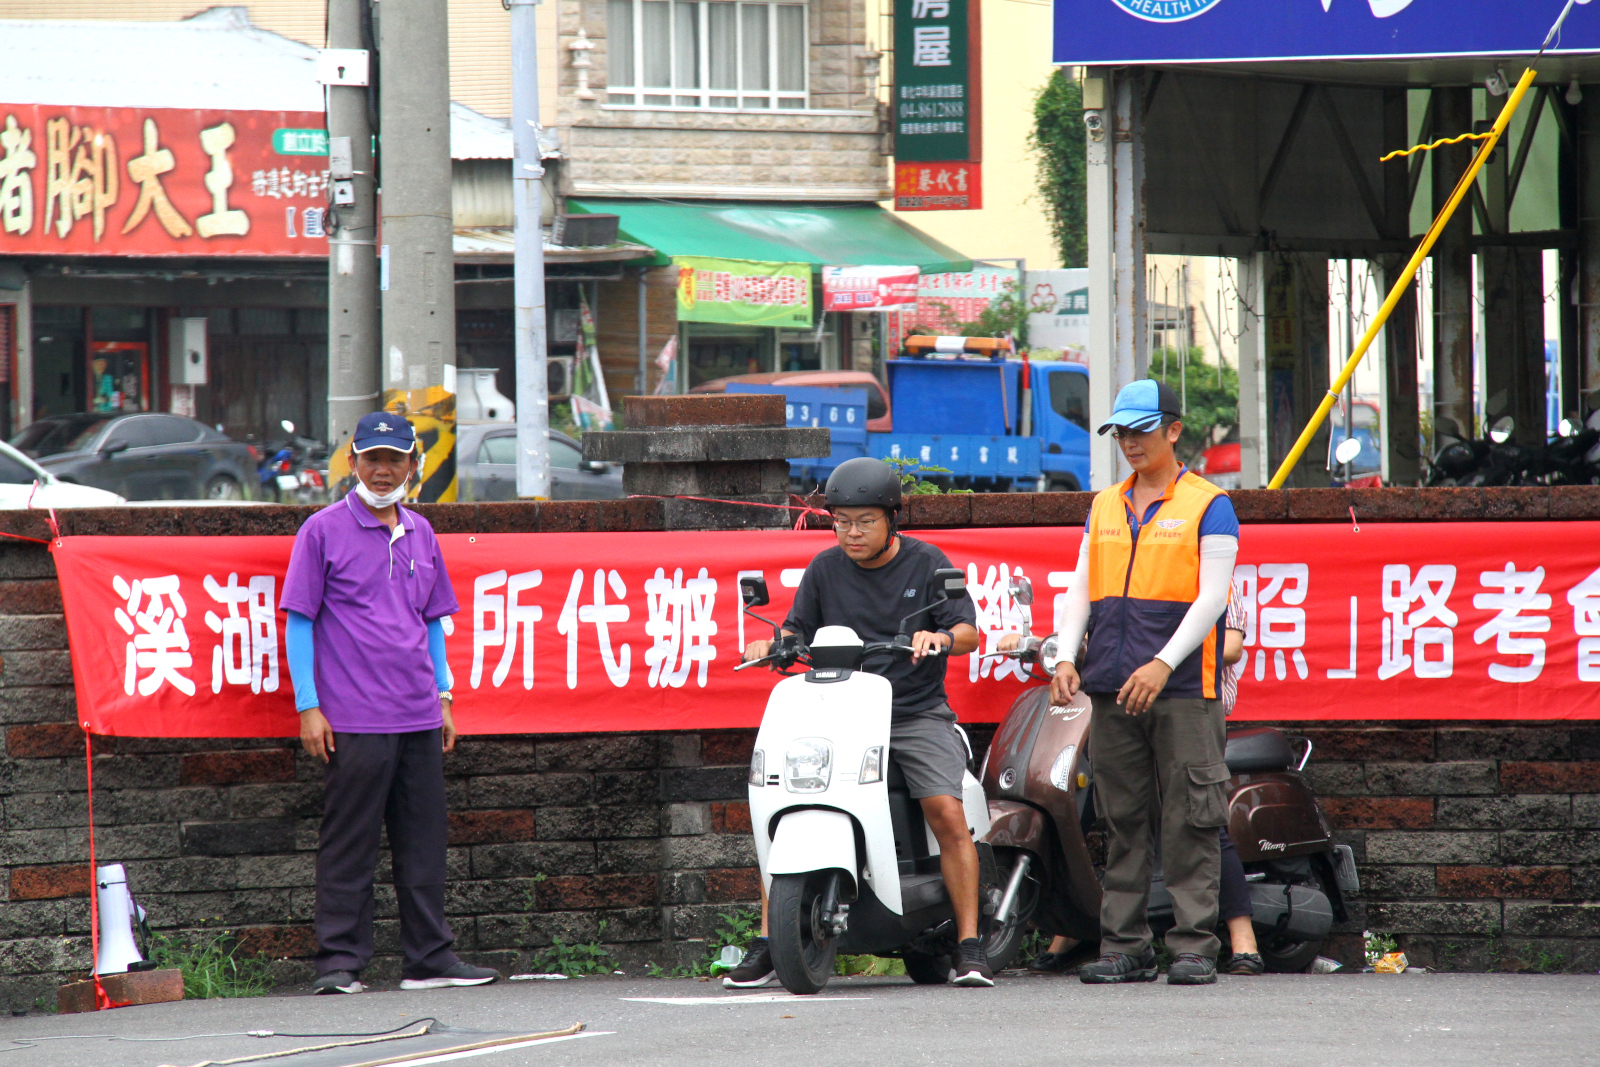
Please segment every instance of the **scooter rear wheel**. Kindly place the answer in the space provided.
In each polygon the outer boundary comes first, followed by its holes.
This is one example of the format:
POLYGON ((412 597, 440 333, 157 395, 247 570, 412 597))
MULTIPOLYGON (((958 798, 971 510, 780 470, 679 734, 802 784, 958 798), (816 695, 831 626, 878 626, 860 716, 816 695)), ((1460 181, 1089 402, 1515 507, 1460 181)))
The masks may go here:
POLYGON ((838 939, 822 924, 822 901, 830 878, 838 876, 833 872, 819 871, 800 874, 773 875, 769 897, 769 943, 774 969, 783 987, 798 996, 818 993, 833 975, 838 939))

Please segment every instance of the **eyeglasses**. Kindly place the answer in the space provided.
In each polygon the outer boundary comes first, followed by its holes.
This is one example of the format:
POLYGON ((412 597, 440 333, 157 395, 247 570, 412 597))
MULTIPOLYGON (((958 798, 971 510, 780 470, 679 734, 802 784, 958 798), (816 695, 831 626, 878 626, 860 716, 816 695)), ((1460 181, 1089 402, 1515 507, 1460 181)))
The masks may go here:
POLYGON ((853 528, 857 531, 864 534, 870 533, 880 525, 883 520, 874 518, 853 520, 835 519, 832 525, 839 532, 845 532, 853 528))
POLYGON ((1118 426, 1111 429, 1111 436, 1118 441, 1128 440, 1141 437, 1165 428, 1158 425, 1148 429, 1142 430, 1118 426))

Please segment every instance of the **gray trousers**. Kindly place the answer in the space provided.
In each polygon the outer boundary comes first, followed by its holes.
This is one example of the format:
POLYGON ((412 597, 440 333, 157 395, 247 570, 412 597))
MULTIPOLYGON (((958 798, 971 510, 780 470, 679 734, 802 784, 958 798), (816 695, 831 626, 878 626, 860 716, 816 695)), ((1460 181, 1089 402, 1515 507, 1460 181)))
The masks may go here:
POLYGON ((1098 802, 1109 828, 1101 913, 1102 951, 1140 956, 1153 940, 1146 913, 1153 865, 1153 826, 1160 825, 1163 871, 1173 899, 1175 924, 1164 940, 1172 954, 1192 953, 1215 959, 1221 945, 1216 935, 1220 873, 1219 827, 1226 825, 1228 772, 1224 762, 1225 730, 1221 701, 1196 698, 1159 698, 1145 714, 1130 715, 1117 705, 1114 694, 1091 694, 1094 715, 1090 746, 1098 802))
POLYGON ((373 887, 383 828, 388 830, 406 978, 431 978, 459 961, 451 949, 455 938, 445 917, 447 821, 441 729, 392 734, 337 733, 324 776, 325 797, 316 864, 315 928, 320 948, 314 961, 319 975, 337 971, 362 971, 374 953, 373 887))

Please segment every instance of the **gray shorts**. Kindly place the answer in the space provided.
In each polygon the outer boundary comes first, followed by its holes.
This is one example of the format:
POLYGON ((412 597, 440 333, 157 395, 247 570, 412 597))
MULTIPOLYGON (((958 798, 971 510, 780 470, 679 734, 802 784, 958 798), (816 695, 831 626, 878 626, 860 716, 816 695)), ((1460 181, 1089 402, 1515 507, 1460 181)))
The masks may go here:
POLYGON ((968 766, 968 749, 955 726, 956 716, 946 703, 937 707, 905 715, 896 714, 891 721, 890 756, 900 768, 907 782, 909 795, 916 799, 942 795, 961 799, 963 775, 968 766))

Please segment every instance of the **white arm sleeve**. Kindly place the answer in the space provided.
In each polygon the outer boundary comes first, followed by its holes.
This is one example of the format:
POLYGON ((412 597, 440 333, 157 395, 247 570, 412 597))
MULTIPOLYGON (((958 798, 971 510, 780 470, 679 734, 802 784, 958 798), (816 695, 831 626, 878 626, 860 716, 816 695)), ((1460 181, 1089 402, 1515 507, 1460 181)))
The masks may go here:
POLYGON ((1172 638, 1155 657, 1174 669, 1199 647, 1207 634, 1213 630, 1226 611, 1238 549, 1238 539, 1230 535, 1203 535, 1200 540, 1199 591, 1172 638))
POLYGON ((1080 552, 1075 571, 1066 594, 1066 603, 1058 634, 1058 661, 1075 662, 1089 620, 1090 606, 1087 584, 1087 576, 1089 553, 1089 538, 1086 533, 1080 544, 1080 552))

